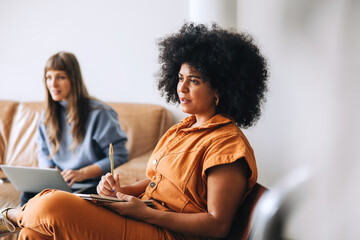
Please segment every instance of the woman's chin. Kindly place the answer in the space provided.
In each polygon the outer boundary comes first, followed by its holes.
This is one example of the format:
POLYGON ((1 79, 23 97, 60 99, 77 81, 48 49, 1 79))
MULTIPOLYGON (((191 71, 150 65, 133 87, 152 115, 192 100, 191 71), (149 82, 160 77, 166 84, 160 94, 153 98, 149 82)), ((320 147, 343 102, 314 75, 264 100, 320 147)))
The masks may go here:
POLYGON ((61 97, 57 96, 52 96, 52 100, 58 102, 56 101, 60 101, 63 99, 61 97))
POLYGON ((193 114, 193 112, 188 109, 190 108, 182 107, 181 108, 182 112, 188 114, 193 114))

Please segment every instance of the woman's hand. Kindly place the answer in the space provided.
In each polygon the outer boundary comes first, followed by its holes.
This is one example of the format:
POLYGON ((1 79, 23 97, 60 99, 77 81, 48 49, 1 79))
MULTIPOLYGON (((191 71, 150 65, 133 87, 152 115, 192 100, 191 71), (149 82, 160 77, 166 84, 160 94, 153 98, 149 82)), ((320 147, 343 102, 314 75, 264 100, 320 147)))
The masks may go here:
POLYGON ((61 174, 66 182, 70 182, 69 183, 70 188, 75 182, 79 182, 83 181, 87 179, 96 177, 101 176, 101 169, 97 165, 93 164, 77 170, 74 170, 66 169, 61 172, 61 174))
POLYGON ((145 220, 147 215, 146 212, 147 210, 151 210, 151 208, 147 207, 146 204, 136 197, 118 192, 115 196, 120 199, 126 201, 124 202, 101 202, 101 206, 102 205, 112 210, 120 215, 124 216, 128 216, 139 220, 145 220))
POLYGON ((69 183, 70 188, 75 182, 80 182, 85 180, 86 178, 84 172, 80 170, 74 170, 66 169, 62 171, 61 174, 66 182, 70 182, 69 183))
POLYGON ((102 176, 100 181, 97 187, 97 193, 100 195, 116 197, 117 192, 121 192, 121 188, 122 189, 119 182, 119 176, 116 172, 114 175, 114 178, 110 173, 106 173, 108 174, 102 176))

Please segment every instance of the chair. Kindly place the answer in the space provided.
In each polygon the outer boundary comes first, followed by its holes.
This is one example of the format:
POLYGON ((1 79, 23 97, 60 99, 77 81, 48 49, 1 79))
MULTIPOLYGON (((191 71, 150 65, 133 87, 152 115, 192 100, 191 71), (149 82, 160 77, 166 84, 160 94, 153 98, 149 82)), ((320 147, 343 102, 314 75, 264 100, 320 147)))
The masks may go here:
POLYGON ((290 219, 293 212, 302 202, 308 195, 308 187, 312 182, 313 172, 311 168, 306 166, 297 168, 281 179, 277 183, 272 185, 271 189, 261 200, 258 204, 255 214, 256 219, 252 229, 250 239, 253 240, 262 240, 285 239, 284 236, 286 224, 290 219))
POLYGON ((225 239, 230 240, 246 240, 249 238, 254 216, 255 208, 258 202, 263 195, 268 189, 257 182, 252 190, 238 209, 236 213, 235 218, 228 235, 225 239))

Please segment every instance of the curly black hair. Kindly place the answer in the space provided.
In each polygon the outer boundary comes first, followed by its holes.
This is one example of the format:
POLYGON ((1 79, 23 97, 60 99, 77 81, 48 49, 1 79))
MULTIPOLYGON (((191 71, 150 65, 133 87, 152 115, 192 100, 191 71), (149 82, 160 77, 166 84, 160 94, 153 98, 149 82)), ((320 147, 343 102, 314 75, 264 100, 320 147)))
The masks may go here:
POLYGON ((260 52, 253 39, 249 34, 240 33, 222 28, 215 24, 209 27, 203 24, 185 23, 178 32, 159 40, 158 46, 160 51, 159 60, 161 68, 156 76, 158 80, 158 88, 163 96, 165 95, 167 102, 178 103, 180 102, 177 92, 178 74, 182 64, 187 63, 196 68, 201 74, 204 81, 209 81, 212 88, 217 89, 219 96, 219 103, 216 109, 217 113, 233 118, 239 127, 247 128, 253 125, 259 118, 261 114, 261 106, 265 99, 265 94, 267 91, 267 81, 268 77, 267 62, 260 52))

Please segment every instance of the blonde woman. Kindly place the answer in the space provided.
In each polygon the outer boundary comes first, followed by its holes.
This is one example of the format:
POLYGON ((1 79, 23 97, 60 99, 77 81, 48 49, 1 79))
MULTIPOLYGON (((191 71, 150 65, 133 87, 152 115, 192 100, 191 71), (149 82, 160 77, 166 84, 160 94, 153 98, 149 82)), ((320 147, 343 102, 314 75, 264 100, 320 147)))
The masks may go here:
MULTIPOLYGON (((114 163, 115 167, 126 162, 128 158, 128 152, 125 146, 127 139, 126 135, 119 124, 116 112, 109 106, 101 102, 90 97, 83 81, 79 64, 74 54, 67 52, 58 52, 49 58, 46 63, 44 71, 44 81, 46 92, 45 108, 42 114, 38 127, 38 139, 37 137, 39 167, 58 168, 61 172, 64 179, 71 186, 76 182, 87 182, 95 186, 88 191, 96 193, 95 188, 100 179, 100 176, 110 171, 110 166, 108 158, 108 153, 109 143, 113 144, 115 150, 114 155, 114 163)), ((21 205, 25 204, 35 193, 23 193, 21 196, 21 205)))

